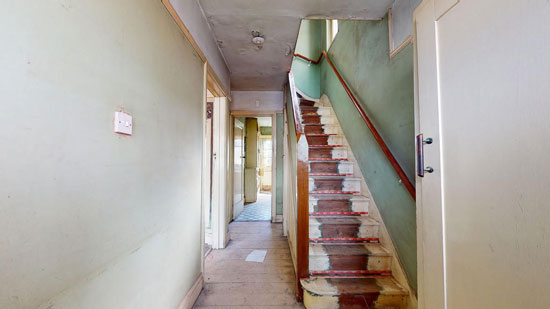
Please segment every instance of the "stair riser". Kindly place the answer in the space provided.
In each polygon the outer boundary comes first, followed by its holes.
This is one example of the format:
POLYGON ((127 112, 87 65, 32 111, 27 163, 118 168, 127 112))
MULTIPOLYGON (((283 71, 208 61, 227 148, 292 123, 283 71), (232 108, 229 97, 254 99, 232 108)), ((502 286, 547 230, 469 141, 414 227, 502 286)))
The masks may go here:
POLYGON ((312 133, 319 134, 324 134, 324 126, 306 125, 305 124, 304 129, 305 133, 308 134, 312 133))
POLYGON ((331 136, 307 136, 307 140, 309 145, 343 145, 343 138, 340 136, 329 135, 331 136))
POLYGON ((318 239, 319 238, 378 238, 378 225, 359 224, 355 225, 351 224, 339 225, 335 224, 315 225, 310 224, 309 228, 309 232, 310 238, 318 239))
MULTIPOLYGON (((320 119, 320 123, 322 124, 329 125, 333 125, 338 124, 337 118, 333 116, 321 116, 320 119)), ((326 132, 327 134, 329 133, 327 132, 326 132)))
POLYGON ((368 212, 369 200, 367 199, 356 200, 352 199, 345 199, 323 200, 319 200, 314 197, 310 197, 309 206, 310 212, 368 212))
POLYGON ((321 116, 315 115, 302 115, 302 119, 303 123, 312 124, 321 124, 321 116))
POLYGON ((325 125, 323 128, 323 133, 328 134, 343 134, 339 126, 333 125, 325 125))
POLYGON ((320 116, 329 116, 333 115, 332 113, 332 109, 328 107, 302 107, 301 110, 301 114, 303 115, 307 113, 314 113, 320 116))
MULTIPOLYGON (((337 118, 333 116, 327 116, 311 115, 307 114, 309 115, 303 115, 302 118, 303 123, 308 124, 316 124, 331 125, 335 125, 339 122, 337 122, 337 118)), ((326 132, 324 133, 329 133, 327 132, 326 132)))
POLYGON ((346 149, 342 148, 310 148, 309 151, 309 158, 326 159, 347 159, 347 153, 346 149))
POLYGON ((324 191, 328 190, 333 191, 348 191, 360 192, 361 187, 359 179, 335 178, 309 178, 309 191, 324 191))
POLYGON ((306 125, 305 128, 305 133, 307 134, 311 133, 332 134, 342 134, 342 132, 338 126, 334 125, 306 125))
POLYGON ((400 295, 387 295, 372 293, 373 294, 355 295, 327 296, 308 293, 307 289, 304 293, 304 304, 307 309, 329 309, 352 308, 405 308, 406 304, 406 296, 400 295))
POLYGON ((309 267, 310 271, 337 271, 341 270, 346 271, 357 270, 380 271, 391 271, 391 256, 337 256, 319 255, 317 256, 310 256, 309 261, 309 267))
POLYGON ((306 106, 311 107, 317 105, 317 102, 308 100, 306 99, 300 99, 300 104, 299 102, 300 107, 306 106))
POLYGON ((347 174, 353 174, 354 170, 353 169, 353 163, 345 162, 311 162, 309 170, 310 173, 324 173, 347 174))

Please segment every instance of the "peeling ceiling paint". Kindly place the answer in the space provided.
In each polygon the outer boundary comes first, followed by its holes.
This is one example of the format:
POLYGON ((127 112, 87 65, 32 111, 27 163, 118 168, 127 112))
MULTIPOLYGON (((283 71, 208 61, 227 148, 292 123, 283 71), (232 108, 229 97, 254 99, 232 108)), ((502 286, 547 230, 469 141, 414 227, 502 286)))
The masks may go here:
POLYGON ((305 18, 356 19, 375 19, 382 18, 395 0, 235 0, 199 0, 229 68, 231 72, 231 90, 281 90, 286 78, 286 74, 290 67, 301 19, 305 18), (265 42, 260 50, 252 42, 252 31, 258 31, 264 36, 265 42))

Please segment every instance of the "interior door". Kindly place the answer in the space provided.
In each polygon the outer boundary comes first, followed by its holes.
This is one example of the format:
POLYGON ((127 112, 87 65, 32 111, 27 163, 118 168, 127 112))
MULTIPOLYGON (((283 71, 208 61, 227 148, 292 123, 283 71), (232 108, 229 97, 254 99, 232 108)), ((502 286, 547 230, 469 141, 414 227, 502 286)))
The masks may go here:
POLYGON ((550 308, 550 295, 547 288, 550 284, 550 249, 549 209, 550 165, 547 161, 550 150, 550 116, 550 88, 546 86, 550 81, 550 22, 550 4, 547 0, 517 1, 484 0, 478 1, 424 0, 415 15, 418 80, 418 132, 433 138, 433 143, 424 145, 424 163, 435 171, 416 180, 421 184, 418 228, 423 234, 423 259, 419 259, 419 273, 423 273, 424 308, 550 308))
POLYGON ((233 219, 240 214, 244 207, 244 124, 237 119, 235 119, 234 134, 234 174, 233 185, 234 190, 233 194, 234 196, 233 219))
POLYGON ((415 11, 414 16, 415 38, 415 91, 415 102, 417 145, 417 174, 416 178, 417 214, 417 220, 419 308, 445 308, 444 252, 443 219, 444 212, 442 200, 440 158, 439 118, 437 53, 435 0, 425 0, 415 11))

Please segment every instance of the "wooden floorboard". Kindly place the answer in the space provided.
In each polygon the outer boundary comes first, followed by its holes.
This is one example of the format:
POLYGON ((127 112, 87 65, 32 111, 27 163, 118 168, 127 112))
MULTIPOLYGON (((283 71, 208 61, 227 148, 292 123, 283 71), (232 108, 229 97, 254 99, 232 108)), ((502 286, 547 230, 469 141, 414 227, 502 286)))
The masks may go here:
POLYGON ((229 227, 231 238, 227 248, 222 250, 212 250, 205 260, 205 285, 193 308, 201 309, 218 308, 271 308, 275 309, 292 308, 305 308, 295 300, 295 275, 287 240, 282 234, 282 225, 265 222, 233 222, 229 227), (254 250, 266 250, 267 254, 263 263, 251 262, 245 262, 246 257, 254 250))

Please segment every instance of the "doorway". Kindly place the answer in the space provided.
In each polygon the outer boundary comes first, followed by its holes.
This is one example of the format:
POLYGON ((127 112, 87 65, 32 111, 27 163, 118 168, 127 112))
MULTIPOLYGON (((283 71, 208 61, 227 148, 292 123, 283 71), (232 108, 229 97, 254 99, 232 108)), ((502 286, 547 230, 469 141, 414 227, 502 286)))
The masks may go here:
POLYGON ((229 199, 227 185, 228 168, 230 154, 228 153, 229 133, 229 112, 226 93, 219 84, 205 65, 205 89, 203 122, 202 177, 202 220, 201 237, 203 245, 203 255, 206 256, 210 250, 224 248, 228 242, 226 222, 228 217, 226 211, 229 199))
POLYGON ((213 189, 212 185, 213 167, 213 134, 214 124, 213 119, 214 97, 211 92, 207 90, 207 97, 205 119, 205 129, 204 133, 205 141, 205 152, 204 157, 206 158, 205 171, 204 173, 207 177, 205 195, 206 195, 203 199, 205 204, 204 209, 204 256, 208 255, 212 247, 213 242, 212 231, 212 197, 213 189))
POLYGON ((269 221, 273 220, 274 180, 274 168, 273 159, 274 155, 273 116, 245 116, 243 117, 233 117, 233 148, 234 152, 233 159, 233 220, 238 222, 259 221, 269 221))

